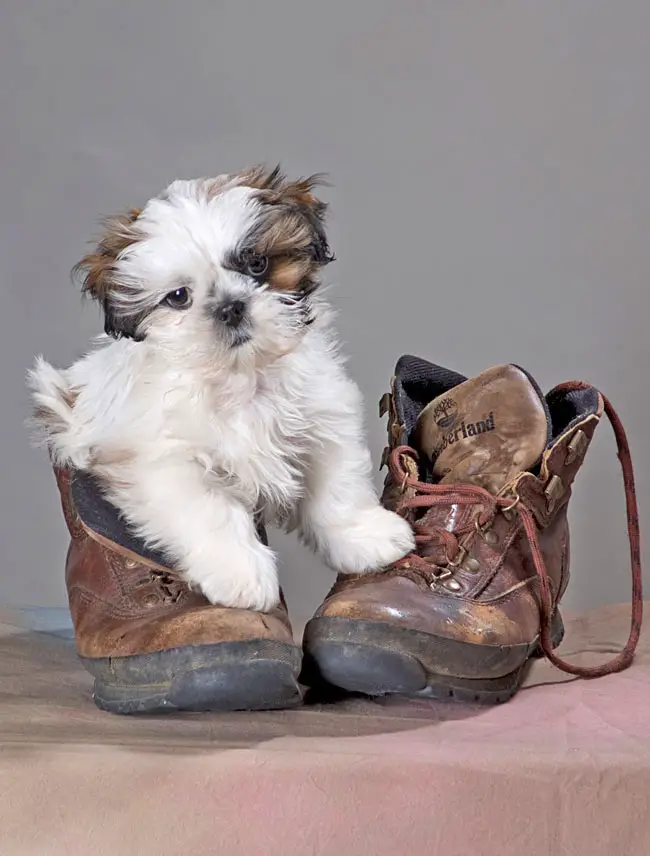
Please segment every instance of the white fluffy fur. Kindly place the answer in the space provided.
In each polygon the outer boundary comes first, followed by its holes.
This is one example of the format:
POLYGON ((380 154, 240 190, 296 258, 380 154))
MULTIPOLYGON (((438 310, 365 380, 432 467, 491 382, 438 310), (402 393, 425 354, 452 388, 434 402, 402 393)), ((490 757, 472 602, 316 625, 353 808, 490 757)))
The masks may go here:
POLYGON ((290 524, 338 572, 363 572, 384 567, 414 548, 409 524, 380 506, 370 476, 370 455, 363 440, 362 401, 357 387, 346 375, 329 329, 329 311, 321 298, 311 297, 315 322, 307 327, 296 320, 296 310, 271 291, 222 266, 223 259, 260 215, 260 204, 249 189, 235 186, 210 200, 201 198, 194 182, 174 182, 164 198, 151 200, 137 222, 146 235, 120 256, 119 276, 130 287, 126 298, 137 305, 154 306, 181 280, 190 284, 194 303, 187 312, 158 307, 143 320, 144 341, 102 339, 98 348, 62 372, 39 358, 29 380, 41 417, 41 426, 56 462, 100 475, 108 496, 147 543, 165 550, 189 583, 199 587, 213 604, 267 611, 280 599, 275 554, 257 538, 252 514, 261 507, 266 520, 290 524), (233 349, 204 308, 215 297, 241 296, 251 302, 252 340, 233 349))

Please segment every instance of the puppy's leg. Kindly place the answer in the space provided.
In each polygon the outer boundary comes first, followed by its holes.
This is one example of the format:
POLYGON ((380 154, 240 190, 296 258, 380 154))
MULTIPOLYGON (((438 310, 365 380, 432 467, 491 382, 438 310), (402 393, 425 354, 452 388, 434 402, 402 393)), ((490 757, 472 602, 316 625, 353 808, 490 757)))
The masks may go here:
POLYGON ((182 461, 139 467, 130 487, 115 496, 116 501, 139 532, 148 542, 165 548, 175 558, 187 581, 198 587, 211 602, 225 606, 266 611, 277 605, 279 598, 278 580, 274 553, 259 540, 251 514, 229 491, 207 484, 203 472, 198 466, 182 461))
POLYGON ((314 416, 316 439, 312 456, 307 466, 306 494, 298 510, 299 527, 304 540, 320 553, 331 568, 344 573, 357 573, 379 569, 388 565, 412 550, 416 543, 409 523, 380 505, 372 482, 370 454, 363 440, 362 407, 361 396, 355 384, 340 372, 320 386, 321 395, 325 387, 328 393, 327 408, 321 398, 319 411, 314 416))

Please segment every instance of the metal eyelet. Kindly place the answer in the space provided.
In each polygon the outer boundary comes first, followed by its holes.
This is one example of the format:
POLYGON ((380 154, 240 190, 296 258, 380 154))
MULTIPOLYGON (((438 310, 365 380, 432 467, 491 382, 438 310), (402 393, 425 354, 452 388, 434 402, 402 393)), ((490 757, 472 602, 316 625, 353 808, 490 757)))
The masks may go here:
POLYGON ((433 570, 434 581, 430 585, 431 588, 433 588, 436 582, 440 582, 449 578, 452 577, 453 573, 449 568, 437 568, 433 570))
POLYGON ((463 563, 461 567, 465 571, 471 573, 476 573, 480 568, 480 563, 477 559, 472 557, 468 557, 463 563))
MULTIPOLYGON (((513 511, 520 502, 520 497, 518 493, 515 493, 512 500, 511 504, 501 509, 502 514, 506 515, 508 513, 513 511)), ((505 518, 508 519, 510 518, 505 518)))
POLYGON ((388 464, 390 453, 390 447, 384 447, 381 457, 380 462, 379 471, 383 470, 388 464))
POLYGON ((130 569, 131 570, 137 567, 139 563, 135 560, 129 558, 125 560, 124 564, 126 569, 130 569))
POLYGON ((551 514, 564 494, 564 486, 561 478, 557 475, 553 475, 545 487, 544 494, 546 498, 546 510, 548 514, 551 514))
POLYGON ((455 569, 461 566, 465 560, 468 554, 468 551, 466 547, 460 546, 458 552, 457 556, 452 560, 447 557, 447 569, 455 569))
POLYGON ((567 453, 565 459, 565 466, 570 466, 578 460, 583 458, 589 444, 589 440, 583 431, 579 429, 579 430, 575 432, 567 447, 567 453))
POLYGON ((151 607, 158 606, 160 602, 160 600, 156 594, 150 593, 145 596, 144 602, 147 607, 151 607))
POLYGON ((462 590, 461 584, 456 580, 452 578, 447 580, 443 582, 443 586, 449 590, 454 592, 458 592, 462 590))
POLYGON ((514 511, 520 501, 520 498, 518 494, 516 494, 511 504, 504 508, 500 509, 502 515, 506 521, 511 522, 514 517, 514 511))
POLYGON ((483 526, 479 525, 478 517, 475 521, 475 529, 478 534, 488 545, 493 546, 497 544, 499 540, 497 533, 492 528, 492 520, 483 526))

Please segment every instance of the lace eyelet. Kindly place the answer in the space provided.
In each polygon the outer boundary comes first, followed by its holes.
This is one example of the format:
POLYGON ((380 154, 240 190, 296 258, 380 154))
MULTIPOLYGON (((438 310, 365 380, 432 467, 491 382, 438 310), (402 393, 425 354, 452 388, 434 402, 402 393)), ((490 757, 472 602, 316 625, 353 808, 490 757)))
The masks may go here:
POLYGON ((476 559, 472 557, 468 557, 461 566, 463 570, 469 573, 476 573, 480 568, 480 562, 476 559))
MULTIPOLYGON (((518 493, 514 493, 511 504, 505 507, 501 508, 501 512, 504 516, 508 513, 513 511, 520 502, 520 497, 518 493)), ((506 519, 510 519, 508 516, 506 519)))
POLYGON ((499 540, 498 536, 492 528, 494 520, 492 519, 485 524, 481 526, 478 517, 475 520, 475 529, 478 535, 489 545, 494 546, 499 540))
POLYGON ((455 569, 461 566, 465 560, 468 554, 468 551, 464 546, 460 546, 457 555, 452 561, 447 555, 447 569, 455 569))

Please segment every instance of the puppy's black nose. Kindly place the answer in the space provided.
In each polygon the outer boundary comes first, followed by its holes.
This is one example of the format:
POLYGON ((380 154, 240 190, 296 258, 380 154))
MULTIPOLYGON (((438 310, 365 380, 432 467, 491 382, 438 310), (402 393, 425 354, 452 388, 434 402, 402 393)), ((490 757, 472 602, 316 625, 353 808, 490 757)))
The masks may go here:
POLYGON ((247 305, 245 301, 237 299, 225 302, 219 305, 216 310, 216 318, 230 328, 237 328, 241 324, 245 317, 247 310, 247 305))

